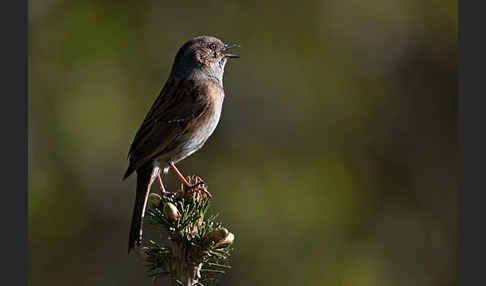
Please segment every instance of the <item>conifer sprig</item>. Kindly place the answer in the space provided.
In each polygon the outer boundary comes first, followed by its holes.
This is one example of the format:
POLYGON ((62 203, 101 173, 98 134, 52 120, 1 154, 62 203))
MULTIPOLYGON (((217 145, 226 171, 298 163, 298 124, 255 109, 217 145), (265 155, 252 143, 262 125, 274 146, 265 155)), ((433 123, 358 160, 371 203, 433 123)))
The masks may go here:
MULTIPOLYGON (((210 196, 206 185, 201 184, 192 189, 188 189, 183 186, 176 192, 168 196, 160 196, 154 193, 150 194, 147 213, 151 223, 159 226, 167 231, 169 239, 165 242, 157 242, 150 240, 148 245, 143 247, 141 253, 145 260, 148 276, 155 280, 169 275, 173 285, 191 286, 196 285, 205 285, 201 282, 215 280, 210 274, 222 274, 231 267, 223 263, 230 255, 235 234, 230 233, 217 219, 219 215, 208 215, 210 196), (201 272, 205 274, 202 280, 201 272)), ((187 179, 191 183, 197 183, 202 182, 201 178, 194 176, 187 179)))

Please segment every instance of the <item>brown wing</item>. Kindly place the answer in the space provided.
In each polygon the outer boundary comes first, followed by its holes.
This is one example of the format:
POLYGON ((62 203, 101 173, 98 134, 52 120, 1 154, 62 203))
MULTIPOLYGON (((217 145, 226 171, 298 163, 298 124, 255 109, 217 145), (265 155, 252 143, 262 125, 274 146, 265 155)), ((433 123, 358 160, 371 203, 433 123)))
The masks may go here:
POLYGON ((208 103, 205 95, 208 91, 206 84, 197 84, 193 81, 169 80, 164 87, 145 118, 141 126, 137 132, 129 150, 129 155, 130 164, 123 178, 128 177, 132 172, 151 160, 160 153, 179 136, 184 133, 184 131, 193 119, 198 117, 207 108, 208 103))

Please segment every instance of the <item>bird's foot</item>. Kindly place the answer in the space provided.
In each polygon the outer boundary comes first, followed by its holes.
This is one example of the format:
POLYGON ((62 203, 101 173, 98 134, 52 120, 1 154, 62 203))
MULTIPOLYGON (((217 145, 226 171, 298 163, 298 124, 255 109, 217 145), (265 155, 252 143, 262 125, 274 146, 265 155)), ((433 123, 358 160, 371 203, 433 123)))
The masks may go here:
POLYGON ((179 192, 169 192, 164 190, 162 191, 161 189, 161 194, 163 197, 167 197, 173 199, 175 198, 178 193, 179 192))
POLYGON ((212 198, 212 194, 208 191, 206 185, 204 185, 204 187, 199 189, 199 191, 203 193, 206 196, 211 199, 212 198))
POLYGON ((192 184, 186 185, 187 188, 192 189, 196 188, 200 186, 202 187, 206 186, 205 182, 201 179, 199 182, 192 184))
POLYGON ((195 183, 189 184, 183 184, 183 187, 186 187, 190 193, 193 193, 198 192, 202 194, 204 196, 202 197, 207 197, 212 198, 212 197, 211 193, 207 190, 208 188, 207 184, 199 177, 194 175, 191 181, 195 183))

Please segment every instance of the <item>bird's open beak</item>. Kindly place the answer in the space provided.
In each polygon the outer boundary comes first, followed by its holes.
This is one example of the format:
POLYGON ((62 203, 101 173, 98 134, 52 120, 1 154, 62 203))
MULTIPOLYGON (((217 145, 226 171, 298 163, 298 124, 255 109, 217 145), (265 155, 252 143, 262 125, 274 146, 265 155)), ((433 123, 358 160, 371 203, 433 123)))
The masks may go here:
MULTIPOLYGON (((223 47, 222 51, 225 51, 233 48, 237 48, 241 47, 237 44, 227 44, 223 47)), ((225 54, 223 55, 227 58, 240 58, 240 56, 239 55, 231 54, 225 54)))

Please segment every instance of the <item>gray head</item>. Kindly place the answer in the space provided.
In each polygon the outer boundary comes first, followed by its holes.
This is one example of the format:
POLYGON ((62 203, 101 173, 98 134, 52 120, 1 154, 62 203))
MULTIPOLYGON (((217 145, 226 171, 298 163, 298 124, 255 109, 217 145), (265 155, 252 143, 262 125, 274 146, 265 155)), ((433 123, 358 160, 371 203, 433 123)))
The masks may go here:
POLYGON ((179 78, 197 80, 211 80, 216 81, 222 85, 223 75, 226 63, 229 58, 238 58, 239 56, 231 54, 225 53, 224 52, 231 48, 238 47, 238 45, 226 45, 220 40, 211 36, 199 36, 185 43, 179 50, 173 64, 171 75, 179 78))

